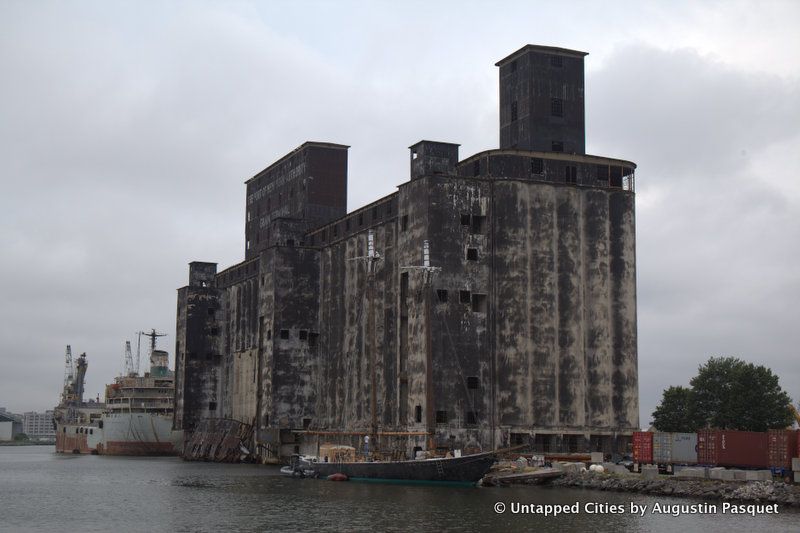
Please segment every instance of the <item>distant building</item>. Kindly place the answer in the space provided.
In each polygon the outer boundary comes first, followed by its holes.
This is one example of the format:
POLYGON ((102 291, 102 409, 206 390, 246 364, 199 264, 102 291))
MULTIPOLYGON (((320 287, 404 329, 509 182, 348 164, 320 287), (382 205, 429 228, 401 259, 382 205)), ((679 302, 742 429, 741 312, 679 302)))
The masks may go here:
POLYGON ((18 434, 23 432, 23 427, 22 418, 14 414, 9 412, 4 408, 0 408, 0 442, 5 441, 12 441, 18 434))
POLYGON ((231 418, 254 426, 252 447, 265 462, 295 452, 316 453, 316 446, 326 440, 359 446, 363 435, 373 435, 375 447, 411 455, 415 449, 488 449, 524 443, 539 451, 625 451, 639 423, 636 310, 634 162, 584 153, 584 52, 529 44, 499 62, 500 146, 459 160, 459 144, 423 140, 410 147, 410 176, 394 193, 347 213, 347 145, 308 141, 246 181, 245 261, 218 272, 216 263, 190 262, 188 286, 178 289, 175 426, 189 434, 202 418, 231 418))
POLYGON ((53 410, 48 410, 43 413, 35 412, 27 412, 23 414, 23 432, 32 440, 55 440, 55 430, 53 420, 53 410))

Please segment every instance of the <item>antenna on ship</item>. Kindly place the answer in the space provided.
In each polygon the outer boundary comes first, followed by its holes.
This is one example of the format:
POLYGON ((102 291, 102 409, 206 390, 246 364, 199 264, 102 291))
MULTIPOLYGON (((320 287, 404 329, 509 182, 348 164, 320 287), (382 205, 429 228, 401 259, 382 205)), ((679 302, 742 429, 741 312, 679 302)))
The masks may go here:
POLYGON ((150 355, 152 358, 152 353, 156 348, 156 338, 165 336, 168 334, 158 333, 154 328, 149 332, 141 331, 137 332, 138 338, 137 345, 136 368, 137 375, 138 374, 140 366, 140 353, 141 337, 142 335, 150 337, 150 355))
MULTIPOLYGON (((153 353, 156 349, 157 338, 166 336, 167 334, 162 333, 158 333, 154 328, 150 332, 138 331, 139 339, 139 344, 142 335, 150 337, 150 351, 149 356, 152 360, 153 353)), ((139 348, 137 346, 137 372, 138 372, 140 360, 139 348)))

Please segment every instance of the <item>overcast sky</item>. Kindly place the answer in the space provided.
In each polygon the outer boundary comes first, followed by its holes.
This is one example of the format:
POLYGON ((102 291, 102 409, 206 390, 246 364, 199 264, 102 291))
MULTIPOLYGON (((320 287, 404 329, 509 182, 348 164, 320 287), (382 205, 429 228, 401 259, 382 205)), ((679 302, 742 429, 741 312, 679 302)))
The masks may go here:
POLYGON ((435 2, 0 2, 0 352, 0 405, 16 412, 53 408, 62 389, 64 345, 88 354, 87 393, 95 396, 122 369, 124 340, 134 341, 137 330, 155 328, 169 335, 161 344, 174 360, 176 289, 187 283, 190 260, 214 261, 224 268, 244 259, 244 181, 307 139, 349 144, 349 210, 390 193, 408 178, 408 146, 422 138, 461 143, 461 157, 498 146, 498 76, 494 63, 527 43, 586 50, 587 152, 636 161, 639 358, 641 424, 646 426, 665 386, 685 385, 708 356, 730 355, 771 367, 794 400, 800 399, 800 173, 800 3, 794 2, 435 2))

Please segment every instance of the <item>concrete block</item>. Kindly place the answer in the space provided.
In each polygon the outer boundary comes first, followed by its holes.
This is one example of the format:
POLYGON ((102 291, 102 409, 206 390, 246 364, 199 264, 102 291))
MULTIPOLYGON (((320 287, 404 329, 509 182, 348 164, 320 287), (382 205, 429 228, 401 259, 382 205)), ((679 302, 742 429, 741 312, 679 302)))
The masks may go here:
POLYGON ((563 468, 564 472, 570 473, 571 472, 579 472, 582 466, 584 465, 581 463, 563 463, 563 468))
POLYGON ((659 472, 657 465, 642 465, 642 470, 641 475, 642 479, 650 480, 658 478, 659 472))
POLYGON ((723 479, 723 473, 726 472, 726 469, 722 467, 713 467, 715 468, 710 468, 708 472, 709 476, 709 480, 710 479, 720 480, 723 479))
MULTIPOLYGON (((602 452, 591 452, 591 462, 594 464, 598 464, 603 462, 604 457, 602 452)), ((796 469, 800 471, 800 468, 796 469)))
POLYGON ((768 481, 772 480, 772 475, 771 471, 767 470, 749 470, 745 472, 745 481, 768 481))
POLYGON ((682 469, 675 474, 675 477, 682 478, 691 478, 706 479, 708 476, 708 472, 706 468, 694 467, 690 467, 682 469))
POLYGON ((745 480, 746 478, 746 471, 740 470, 733 470, 734 474, 734 479, 737 480, 745 480))
POLYGON ((792 458, 792 469, 795 473, 800 471, 800 457, 796 458, 792 458))
POLYGON ((724 470, 720 473, 721 477, 719 479, 726 481, 731 481, 735 480, 735 476, 734 471, 730 470, 724 470))
POLYGON ((794 483, 800 483, 800 472, 794 472, 794 483))

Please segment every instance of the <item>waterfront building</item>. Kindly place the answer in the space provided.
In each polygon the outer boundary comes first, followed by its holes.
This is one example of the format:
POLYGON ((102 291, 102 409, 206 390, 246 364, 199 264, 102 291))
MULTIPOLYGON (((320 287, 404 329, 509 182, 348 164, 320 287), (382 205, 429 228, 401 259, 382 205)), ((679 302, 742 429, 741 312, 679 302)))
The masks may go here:
POLYGON ((403 451, 434 448, 487 449, 525 443, 540 451, 625 451, 639 423, 636 314, 634 162, 585 153, 584 52, 530 44, 499 61, 500 146, 460 159, 458 144, 424 140, 410 146, 408 179, 393 193, 348 213, 346 202, 348 145, 308 141, 246 181, 245 261, 219 271, 215 262, 190 262, 188 285, 178 290, 175 425, 189 436, 202 418, 233 418, 254 426, 252 447, 263 461, 296 452, 315 453, 318 443, 332 441, 360 446, 364 435, 373 435, 373 447, 403 451))
POLYGON ((48 410, 43 413, 37 412, 25 412, 23 415, 23 432, 32 440, 55 440, 55 428, 53 418, 54 411, 48 410))

